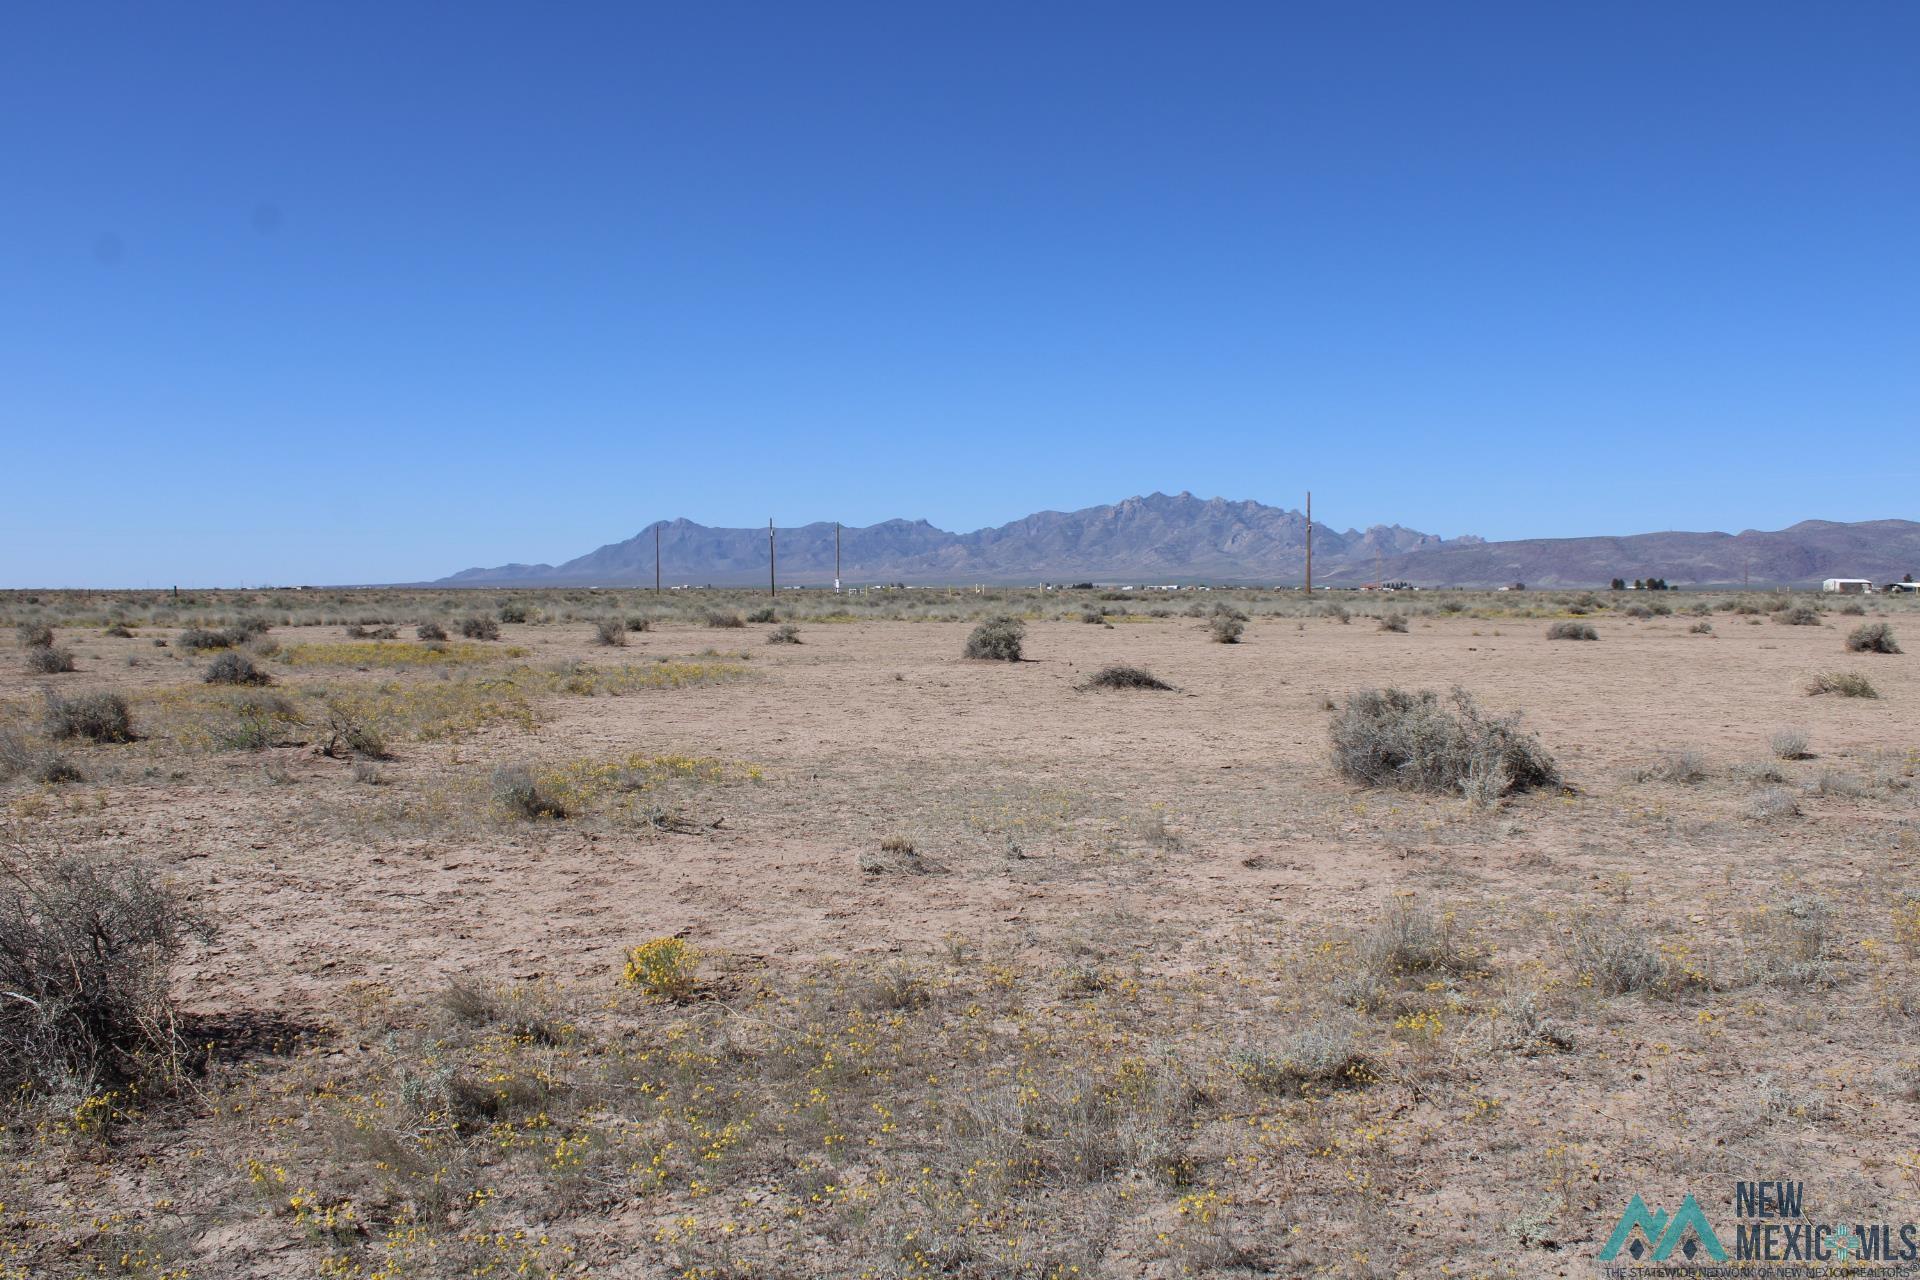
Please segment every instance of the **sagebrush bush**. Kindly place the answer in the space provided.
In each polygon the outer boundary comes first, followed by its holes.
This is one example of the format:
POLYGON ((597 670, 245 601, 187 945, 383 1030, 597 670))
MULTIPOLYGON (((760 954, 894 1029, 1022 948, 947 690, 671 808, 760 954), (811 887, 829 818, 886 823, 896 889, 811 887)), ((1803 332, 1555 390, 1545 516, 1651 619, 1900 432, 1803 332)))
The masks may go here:
POLYGON ((528 607, 518 602, 508 602, 500 607, 498 611, 499 622, 511 624, 524 624, 528 622, 531 615, 528 607))
POLYGON ((624 620, 616 618, 600 619, 595 626, 595 643, 602 646, 617 647, 626 645, 628 629, 624 620))
POLYGON ((769 606, 756 609, 747 614, 746 621, 753 624, 765 624, 775 622, 777 615, 775 609, 769 606))
POLYGON ((1117 664, 1104 667, 1087 679, 1081 687, 1085 689, 1137 689, 1163 691, 1172 691, 1174 687, 1141 668, 1117 664))
POLYGON ((177 642, 180 647, 191 652, 229 648, 237 642, 237 638, 225 631, 218 631, 193 628, 182 632, 177 642))
POLYGON ((147 869, 131 864, 99 864, 71 858, 33 871, 0 863, 0 993, 0 1085, 50 1090, 71 1098, 84 1098, 111 1084, 140 1079, 175 1050, 170 998, 171 967, 189 938, 212 938, 211 923, 147 869))
POLYGON ((1812 697, 1831 694, 1844 697, 1873 699, 1879 697, 1878 691, 1864 675, 1856 672, 1835 671, 1816 674, 1811 678, 1805 692, 1812 697))
POLYGON ((1547 629, 1546 637, 1551 640, 1596 641, 1599 637, 1595 628, 1591 624, 1565 620, 1552 623, 1547 629))
POLYGON ((57 740, 83 738, 102 743, 128 742, 133 739, 129 706, 126 698, 117 693, 103 691, 67 696, 49 690, 46 695, 44 722, 47 735, 57 740))
POLYGON ((1208 624, 1210 637, 1213 642, 1224 644, 1240 644, 1246 625, 1244 619, 1229 612, 1217 612, 1210 617, 1208 624))
POLYGON ((1287 1036, 1277 1048, 1242 1047, 1230 1056, 1229 1065, 1239 1077, 1258 1090, 1300 1097, 1323 1091, 1364 1087, 1378 1079, 1377 1067, 1361 1049, 1355 1028, 1346 1022, 1322 1018, 1287 1036))
POLYGON ((1801 812, 1794 792, 1787 787, 1775 785, 1761 788, 1754 793, 1747 805, 1748 816, 1760 821, 1771 821, 1798 816, 1801 812))
POLYGON ((968 658, 1007 661, 1019 661, 1022 657, 1025 632, 1024 624, 1014 617, 999 616, 984 621, 974 628, 965 643, 964 656, 968 658))
POLYGON ((1657 781, 1688 785, 1703 781, 1709 774, 1704 759, 1700 752, 1690 749, 1678 749, 1665 752, 1654 760, 1631 771, 1631 776, 1637 781, 1657 781))
POLYGON ((445 641, 449 638, 445 628, 437 622, 428 621, 418 624, 415 630, 416 638, 425 641, 445 641))
POLYGON ((1805 626, 1820 626, 1821 614, 1815 609, 1804 604, 1794 606, 1781 610, 1773 615, 1774 622, 1782 625, 1805 626))
POLYGON ((703 621, 706 626, 724 629, 740 629, 745 627, 746 622, 739 614, 718 610, 706 610, 703 615, 703 621))
POLYGON ((336 695, 324 698, 318 726, 324 739, 320 744, 322 754, 335 757, 346 755, 362 759, 383 760, 391 758, 384 737, 368 715, 346 697, 336 695))
POLYGON ((1377 629, 1383 632, 1404 633, 1408 632, 1408 622, 1405 616, 1398 613, 1388 613, 1378 620, 1377 629))
POLYGON ((767 643, 797 645, 801 644, 799 629, 795 624, 787 623, 774 627, 768 634, 767 643))
POLYGON ((74 655, 67 649, 48 645, 36 645, 26 650, 26 664, 29 671, 40 674, 54 674, 71 672, 76 669, 74 655))
POLYGON ((483 641, 497 641, 500 637, 500 624, 493 619, 479 615, 471 615, 461 620, 458 625, 460 633, 464 638, 483 641))
POLYGON ((1846 649, 1855 652, 1868 652, 1884 654, 1897 654, 1902 653, 1890 625, 1882 620, 1863 624, 1853 630, 1846 639, 1846 649))
POLYGON ((1776 758, 1789 761, 1806 759, 1811 756, 1809 737, 1805 730, 1797 728, 1783 728, 1774 732, 1770 739, 1770 749, 1776 758))
POLYGON ((16 634, 22 648, 51 647, 54 643, 54 633, 50 626, 35 622, 23 622, 16 625, 16 634))
POLYGON ((1340 774, 1364 784, 1434 792, 1458 792, 1477 800, 1490 800, 1507 793, 1560 784, 1558 767, 1532 734, 1520 730, 1518 713, 1503 717, 1485 717, 1469 694, 1455 688, 1448 704, 1431 691, 1411 692, 1390 688, 1354 692, 1330 726, 1334 762, 1340 774))
POLYGON ((522 765, 503 765, 495 769, 491 777, 491 791, 495 805, 509 816, 529 820, 544 818, 562 819, 568 816, 565 804, 542 788, 530 769, 522 765))
POLYGON ((272 683, 271 675, 258 669, 246 655, 230 650, 216 656, 205 671, 203 678, 205 683, 230 685, 263 686, 272 683))
POLYGON ((31 741, 26 735, 8 727, 0 727, 0 781, 6 781, 18 776, 25 776, 38 783, 49 784, 84 781, 81 771, 68 759, 31 741))

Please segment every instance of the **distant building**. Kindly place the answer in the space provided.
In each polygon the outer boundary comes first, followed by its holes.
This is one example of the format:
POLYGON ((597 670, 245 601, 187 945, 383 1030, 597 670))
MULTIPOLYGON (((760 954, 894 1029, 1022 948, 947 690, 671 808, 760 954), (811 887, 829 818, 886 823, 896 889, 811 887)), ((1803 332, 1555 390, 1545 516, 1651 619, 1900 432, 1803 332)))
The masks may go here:
POLYGON ((1822 590, 1828 593, 1851 594, 1871 594, 1874 588, 1871 580, 1858 578, 1829 578, 1823 582, 1822 590))

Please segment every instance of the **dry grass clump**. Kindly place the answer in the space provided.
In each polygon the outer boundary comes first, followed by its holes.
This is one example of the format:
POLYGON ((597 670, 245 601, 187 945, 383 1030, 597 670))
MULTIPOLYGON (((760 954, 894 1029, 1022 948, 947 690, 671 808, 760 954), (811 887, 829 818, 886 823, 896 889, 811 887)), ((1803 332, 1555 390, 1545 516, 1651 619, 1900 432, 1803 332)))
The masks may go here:
POLYGON ((775 627, 768 633, 767 644, 788 645, 798 645, 802 643, 799 637, 799 629, 795 624, 786 623, 775 627))
POLYGON ((1379 922, 1354 940, 1346 965, 1329 984, 1334 995, 1344 1003, 1368 1010, 1387 1009, 1408 979, 1423 981, 1434 977, 1467 972, 1477 968, 1480 961, 1461 936, 1452 915, 1436 916, 1430 908, 1409 896, 1394 897, 1379 922))
POLYGON ((708 610, 703 613, 703 624, 711 628, 729 629, 742 629, 747 625, 745 620, 739 613, 716 610, 708 610))
POLYGON ((1819 696, 1831 694, 1843 697, 1874 699, 1880 696, 1877 690, 1865 676, 1857 672, 1834 671, 1815 674, 1806 687, 1806 693, 1810 696, 1819 696))
POLYGON ((264 686, 273 682, 269 674, 256 668, 250 658, 236 651, 229 650, 220 654, 210 663, 203 676, 204 683, 229 685, 264 686))
POLYGON ((500 637, 500 624, 493 619, 478 615, 473 615, 462 619, 458 625, 460 634, 466 639, 481 641, 497 641, 500 637))
POLYGON ((1546 632, 1546 637, 1550 640, 1596 641, 1599 637, 1597 631, 1590 623, 1563 620, 1551 623, 1546 632))
POLYGON ((1431 691, 1411 692, 1392 688, 1354 692, 1329 727, 1335 766, 1341 774, 1362 784, 1434 792, 1456 792, 1484 802, 1512 792, 1560 785, 1558 767, 1532 734, 1520 730, 1518 713, 1502 717, 1485 717, 1465 690, 1454 689, 1450 707, 1431 691))
POLYGON ((43 720, 48 737, 58 740, 83 738, 102 744, 133 741, 129 704, 124 696, 110 691, 98 691, 69 696, 48 690, 43 720))
POLYGON ((1835 941, 1835 914, 1831 903, 1817 896, 1802 895, 1767 905, 1743 923, 1749 942, 1749 980, 1764 985, 1820 989, 1834 985, 1836 975, 1832 957, 1835 941))
POLYGON ((614 647, 626 646, 628 627, 623 619, 615 618, 600 619, 595 626, 595 643, 601 646, 614 647))
POLYGON ((141 1079, 176 1050, 169 992, 172 964, 189 939, 212 937, 210 922, 149 871, 133 864, 94 864, 72 857, 33 870, 0 861, 0 1024, 0 1083, 12 1088, 48 1091, 76 1100, 89 1098, 108 1085, 141 1079))
POLYGON ((1712 987, 1713 983, 1701 961, 1685 946, 1675 944, 1653 945, 1643 929, 1629 928, 1598 919, 1590 912, 1580 912, 1573 917, 1567 941, 1571 968, 1584 988, 1606 995, 1644 993, 1672 999, 1686 991, 1712 987))
POLYGON ((50 645, 36 645, 26 649, 26 666, 29 671, 38 674, 55 674, 71 672, 76 669, 74 656, 70 650, 50 645))
POLYGON ((998 616, 984 621, 974 628, 965 643, 964 654, 965 658, 1016 662, 1022 659, 1025 625, 1018 619, 1007 616, 998 616))
POLYGON ((490 782, 491 797, 496 808, 511 818, 531 821, 544 818, 563 819, 568 816, 568 809, 562 800, 543 787, 526 765, 502 765, 493 770, 490 782))
POLYGON ((1848 651, 1887 654, 1898 654, 1902 652, 1890 625, 1883 621, 1875 621, 1858 626, 1847 636, 1845 644, 1848 651))
POLYGON ((1677 749, 1665 752, 1650 763, 1638 767, 1631 772, 1632 779, 1640 782, 1653 781, 1690 785, 1703 781, 1709 775, 1704 758, 1698 751, 1691 749, 1677 749))
POLYGON ((1747 816, 1757 821, 1770 822, 1799 816, 1801 812, 1796 796, 1792 790, 1784 786, 1775 785, 1764 787, 1756 791, 1749 800, 1746 809, 1747 816))
POLYGON ((1770 749, 1776 758, 1789 761, 1809 759, 1812 755, 1809 736, 1804 729, 1789 727, 1774 731, 1769 740, 1770 749))
POLYGON ((1132 689, 1162 691, 1172 691, 1174 687, 1141 668, 1126 665, 1116 664, 1105 666, 1088 678, 1080 687, 1087 690, 1096 689, 1132 689))
POLYGON ((1379 1077, 1377 1065, 1362 1051, 1357 1030, 1348 1019, 1318 1019, 1288 1036, 1273 1048, 1243 1046, 1232 1054, 1228 1063, 1239 1077, 1260 1091, 1290 1096, 1304 1096, 1372 1085, 1379 1077))

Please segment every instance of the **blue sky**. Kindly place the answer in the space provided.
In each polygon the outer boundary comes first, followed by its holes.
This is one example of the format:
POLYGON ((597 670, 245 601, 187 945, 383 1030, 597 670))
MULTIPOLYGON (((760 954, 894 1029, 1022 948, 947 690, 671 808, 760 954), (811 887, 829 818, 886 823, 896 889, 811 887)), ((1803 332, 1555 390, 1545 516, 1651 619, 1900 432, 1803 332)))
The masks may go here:
POLYGON ((1295 505, 1308 486, 1325 522, 1516 538, 1915 515, 1920 371, 1920 6, 1911 3, 605 4, 15 5, 0 24, 0 494, 0 586, 404 581, 509 560, 560 561, 670 515, 717 525, 920 517, 956 530, 1163 489, 1295 505))

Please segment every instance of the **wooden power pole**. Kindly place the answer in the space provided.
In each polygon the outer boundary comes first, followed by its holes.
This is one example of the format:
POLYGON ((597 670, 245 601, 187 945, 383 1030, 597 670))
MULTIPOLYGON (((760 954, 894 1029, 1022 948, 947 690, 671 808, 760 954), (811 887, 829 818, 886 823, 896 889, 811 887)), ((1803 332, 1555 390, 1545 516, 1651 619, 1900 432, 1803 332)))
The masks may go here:
POLYGON ((656 556, 656 576, 655 591, 657 596, 661 589, 661 536, 660 525, 656 521, 655 528, 656 556))
POLYGON ((1310 597, 1312 589, 1312 517, 1311 492, 1307 490, 1305 511, 1306 521, 1306 559, 1305 578, 1306 590, 1310 597))
POLYGON ((834 582, 834 588, 837 594, 841 589, 841 527, 840 522, 836 521, 836 531, 835 540, 836 556, 834 582))
POLYGON ((776 563, 775 548, 775 532, 773 520, 770 516, 769 521, 769 597, 775 597, 777 593, 775 567, 776 563))

